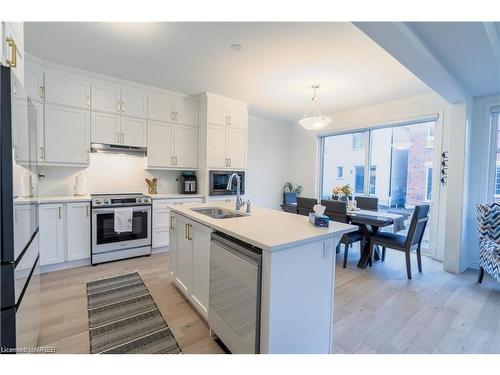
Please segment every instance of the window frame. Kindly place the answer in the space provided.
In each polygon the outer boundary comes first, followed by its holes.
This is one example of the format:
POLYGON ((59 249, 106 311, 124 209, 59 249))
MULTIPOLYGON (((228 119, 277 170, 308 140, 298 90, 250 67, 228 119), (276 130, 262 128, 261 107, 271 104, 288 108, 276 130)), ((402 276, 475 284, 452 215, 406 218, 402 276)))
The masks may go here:
POLYGON ((489 148, 489 163, 487 181, 487 188, 486 197, 488 201, 500 201, 500 197, 496 193, 496 179, 497 163, 497 154, 500 154, 500 149, 498 146, 498 135, 500 128, 500 102, 496 103, 492 103, 487 109, 485 114, 488 118, 490 143, 489 148))

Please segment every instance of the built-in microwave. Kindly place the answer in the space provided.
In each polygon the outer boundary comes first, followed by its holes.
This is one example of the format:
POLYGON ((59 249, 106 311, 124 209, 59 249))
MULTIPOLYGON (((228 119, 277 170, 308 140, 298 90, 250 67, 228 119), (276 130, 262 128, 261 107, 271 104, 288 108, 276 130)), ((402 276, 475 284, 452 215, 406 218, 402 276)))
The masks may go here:
POLYGON ((233 186, 231 190, 227 190, 227 185, 230 177, 233 173, 237 173, 240 177, 241 180, 240 193, 243 194, 245 193, 245 171, 220 171, 211 170, 209 173, 209 196, 226 195, 236 195, 236 178, 233 182, 233 186))

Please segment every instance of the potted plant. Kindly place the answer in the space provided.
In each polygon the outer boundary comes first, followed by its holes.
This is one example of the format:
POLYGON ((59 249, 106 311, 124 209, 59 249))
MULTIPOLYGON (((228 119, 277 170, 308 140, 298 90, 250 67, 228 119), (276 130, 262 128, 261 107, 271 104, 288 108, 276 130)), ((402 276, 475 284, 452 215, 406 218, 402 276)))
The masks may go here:
POLYGON ((283 186, 283 202, 284 204, 291 203, 296 203, 296 198, 301 192, 303 188, 302 186, 298 185, 295 188, 292 183, 288 182, 283 186))
POLYGON ((332 189, 332 199, 337 200, 342 200, 346 202, 347 203, 352 195, 353 194, 352 189, 349 184, 338 186, 332 189))

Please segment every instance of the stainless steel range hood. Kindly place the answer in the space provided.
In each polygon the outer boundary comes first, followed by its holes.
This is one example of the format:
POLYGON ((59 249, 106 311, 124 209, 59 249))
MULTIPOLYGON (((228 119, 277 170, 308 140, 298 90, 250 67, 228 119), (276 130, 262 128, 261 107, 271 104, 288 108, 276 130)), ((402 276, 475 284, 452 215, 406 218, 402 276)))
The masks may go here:
POLYGON ((143 147, 139 147, 120 145, 107 144, 97 143, 91 143, 91 153, 103 153, 114 154, 131 155, 136 156, 143 157, 147 155, 147 148, 143 147))

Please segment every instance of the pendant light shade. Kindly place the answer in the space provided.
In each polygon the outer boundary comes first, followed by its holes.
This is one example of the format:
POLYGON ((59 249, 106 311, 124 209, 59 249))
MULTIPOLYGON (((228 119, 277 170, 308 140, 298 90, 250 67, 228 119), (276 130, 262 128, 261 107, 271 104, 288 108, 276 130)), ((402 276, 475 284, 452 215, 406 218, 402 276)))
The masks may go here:
POLYGON ((314 94, 312 98, 312 103, 311 107, 304 116, 299 122, 300 125, 309 130, 319 130, 324 128, 331 123, 331 119, 328 117, 322 115, 319 106, 319 99, 317 96, 317 89, 321 86, 317 85, 313 85, 314 94))

